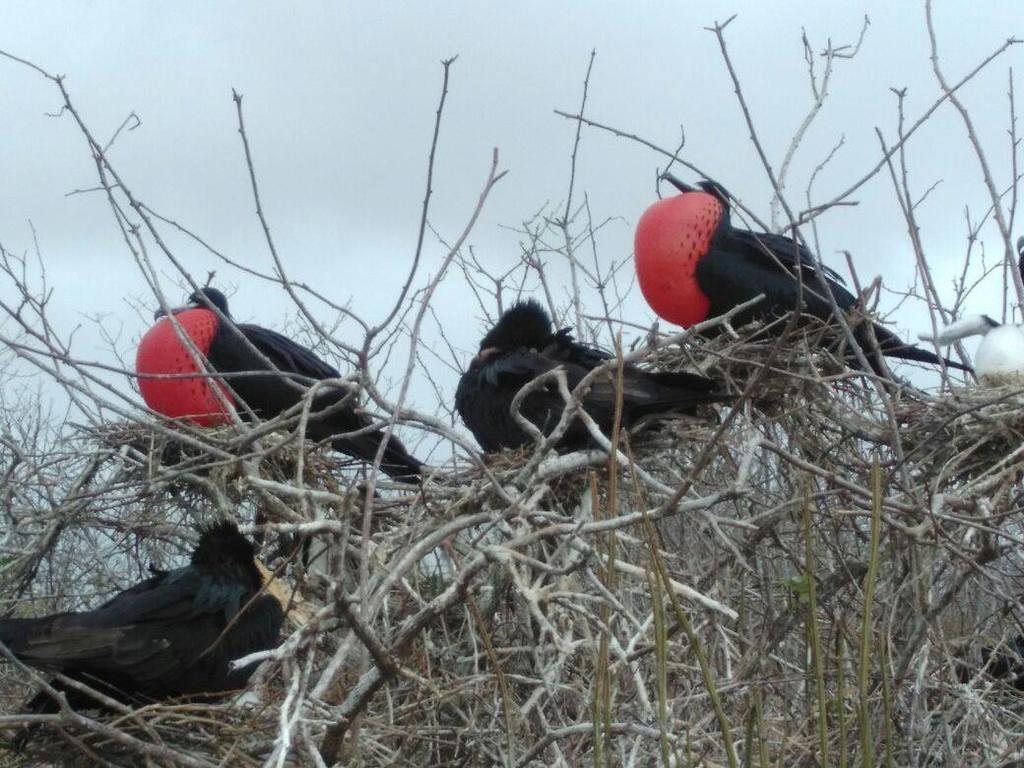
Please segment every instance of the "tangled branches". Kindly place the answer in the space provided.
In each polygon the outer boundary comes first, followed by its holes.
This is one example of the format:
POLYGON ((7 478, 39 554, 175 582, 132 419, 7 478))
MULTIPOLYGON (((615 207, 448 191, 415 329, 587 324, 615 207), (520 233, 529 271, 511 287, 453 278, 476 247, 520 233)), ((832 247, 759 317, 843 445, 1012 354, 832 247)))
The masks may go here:
MULTIPOLYGON (((24 714, 20 704, 43 677, 14 662, 2 668, 0 729, 35 727, 25 746, 29 759, 68 763, 183 765, 632 765, 907 764, 1002 764, 1020 753, 1024 730, 1018 693, 981 667, 981 646, 997 647, 1020 633, 1023 392, 978 389, 944 375, 939 393, 889 384, 849 369, 820 339, 849 337, 849 327, 732 328, 726 315, 697 332, 667 336, 630 316, 628 262, 583 258, 607 222, 593 222, 588 199, 574 194, 576 152, 584 129, 611 130, 679 163, 680 155, 591 119, 566 113, 577 129, 566 204, 542 209, 520 226, 521 257, 498 271, 487 269, 466 242, 501 173, 495 151, 475 205, 426 278, 420 278, 434 164, 452 60, 445 62, 417 248, 407 277, 378 322, 364 320, 315 288, 290 278, 259 200, 256 152, 245 132, 241 96, 234 99, 251 184, 274 267, 266 274, 228 258, 136 196, 80 116, 62 79, 32 65, 58 92, 96 160, 97 176, 132 259, 153 293, 144 310, 170 306, 162 269, 190 292, 201 287, 168 246, 167 233, 186 234, 228 270, 278 284, 317 353, 347 362, 347 384, 381 423, 430 459, 421 486, 393 482, 379 475, 380 455, 368 467, 346 464, 324 447, 299 444, 285 421, 206 430, 165 420, 141 407, 117 343, 103 360, 82 357, 51 312, 52 295, 28 259, 0 250, 0 268, 17 297, 1 302, 0 571, 5 616, 83 609, 187 553, 198 521, 231 516, 260 544, 262 558, 290 595, 289 629, 279 648, 247 659, 264 661, 248 690, 218 703, 160 702, 132 709, 108 700, 100 711, 24 714), (557 456, 542 435, 524 450, 485 458, 453 423, 442 363, 463 363, 443 332, 429 337, 437 292, 456 279, 486 315, 501 311, 511 295, 534 289, 554 313, 572 318, 579 336, 613 348, 625 333, 640 331, 624 358, 655 370, 697 370, 722 382, 735 399, 698 416, 643 423, 622 434, 593 433, 595 449, 557 456), (58 390, 67 411, 46 412, 42 394, 16 386, 28 370, 58 390), (439 397, 435 410, 414 407, 413 380, 430 382, 439 397), (341 322, 357 327, 361 342, 334 333, 341 322), (567 302, 555 286, 572 286, 567 302)), ((860 48, 828 48, 820 82, 808 52, 814 101, 776 177, 758 144, 776 195, 771 218, 810 224, 888 167, 911 229, 915 222, 902 148, 923 121, 968 80, 947 86, 926 116, 905 130, 867 174, 830 203, 813 205, 809 180, 806 211, 793 210, 782 198, 792 160, 824 101, 831 68, 860 48)), ((942 307, 919 242, 913 244, 933 325, 957 313, 972 288, 969 253, 951 310, 942 307)), ((562 380, 566 419, 587 417, 562 380)), ((726 23, 712 29, 727 58, 726 23)), ((1002 196, 985 169, 996 210, 1002 196)))

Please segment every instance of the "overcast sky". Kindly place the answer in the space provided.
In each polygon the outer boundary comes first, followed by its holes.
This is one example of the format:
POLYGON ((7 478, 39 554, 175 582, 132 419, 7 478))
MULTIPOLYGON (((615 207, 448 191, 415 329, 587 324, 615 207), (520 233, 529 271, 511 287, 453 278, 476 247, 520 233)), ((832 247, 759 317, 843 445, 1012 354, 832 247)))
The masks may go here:
MULTIPOLYGON (((413 253, 443 58, 457 54, 439 147, 431 223, 445 240, 458 236, 479 194, 495 146, 508 173, 495 190, 469 241, 482 262, 497 271, 517 261, 520 237, 506 228, 565 198, 575 125, 552 110, 576 111, 590 51, 596 49, 587 116, 672 148, 683 125, 687 141, 680 155, 710 173, 766 220, 771 190, 751 143, 715 38, 704 27, 738 13, 726 36, 770 162, 778 169, 790 137, 812 103, 800 33, 804 27, 814 48, 856 41, 865 13, 872 21, 857 59, 838 62, 827 101, 794 162, 788 190, 800 206, 809 174, 843 135, 846 143, 816 183, 819 203, 863 175, 880 157, 876 126, 893 142, 897 117, 892 87, 907 88, 907 119, 915 120, 940 93, 931 69, 923 2, 769 2, 755 1, 700 3, 262 3, 61 3, 5 2, 0 6, 0 48, 62 75, 81 114, 98 137, 107 139, 132 111, 142 123, 116 142, 109 157, 138 197, 243 263, 269 270, 270 261, 250 193, 230 90, 241 92, 265 208, 280 252, 290 272, 371 321, 379 320, 399 289, 413 253)), ((96 186, 95 167, 81 135, 68 117, 47 117, 61 106, 55 87, 29 68, 0 59, 0 241, 17 254, 31 249, 34 223, 53 294, 53 316, 67 333, 84 317, 104 314, 126 352, 147 324, 125 300, 151 299, 101 195, 66 193, 96 186)), ((924 245, 944 287, 961 264, 966 245, 965 207, 979 217, 990 203, 960 117, 947 105, 912 139, 907 151, 916 195, 938 184, 918 209, 924 245)), ((577 195, 587 194, 596 221, 616 217, 598 236, 596 257, 605 265, 631 257, 633 224, 654 197, 654 173, 665 161, 641 145, 585 128, 579 155, 577 195)), ((913 254, 887 173, 854 194, 859 206, 834 210, 821 219, 822 258, 845 272, 838 248, 852 251, 862 280, 880 274, 891 288, 905 288, 913 278, 913 254)), ((937 3, 936 22, 942 64, 954 82, 1012 35, 1024 35, 1019 0, 937 3)), ((1023 70, 1019 46, 1004 54, 962 92, 1000 188, 1011 182, 1007 92, 1009 67, 1023 70)), ((216 268, 238 318, 280 327, 290 310, 279 289, 229 269, 193 244, 169 235, 175 254, 199 277, 216 268)), ((479 312, 458 275, 451 276, 438 296, 437 314, 464 360, 480 338, 479 312)), ((76 351, 84 357, 109 357, 95 333, 85 330, 76 351)), ((979 293, 968 309, 998 314, 1000 297, 994 287, 979 293)), ((441 262, 443 246, 430 238, 419 283, 441 262)), ((625 317, 642 324, 654 319, 636 291, 625 317)), ((905 332, 921 331, 921 315, 904 309, 896 318, 905 332)), ((994 227, 984 229, 984 244, 993 259, 1003 252, 994 227)), ((430 408, 430 390, 416 386, 415 404, 430 408)), ((438 378, 453 391, 457 376, 438 368, 438 378)), ((172 297, 184 298, 164 263, 172 297)), ((11 297, 11 286, 0 282, 0 296, 11 297)))

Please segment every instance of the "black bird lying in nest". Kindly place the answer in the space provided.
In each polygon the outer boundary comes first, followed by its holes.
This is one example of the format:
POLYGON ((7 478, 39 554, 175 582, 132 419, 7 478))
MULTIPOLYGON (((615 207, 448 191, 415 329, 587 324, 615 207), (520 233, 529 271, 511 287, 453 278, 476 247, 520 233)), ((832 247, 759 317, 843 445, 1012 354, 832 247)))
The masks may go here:
MULTIPOLYGON (((205 528, 187 566, 168 571, 153 569, 154 575, 90 611, 0 620, 0 641, 24 664, 44 670, 59 672, 121 702, 132 704, 175 698, 208 698, 245 687, 258 663, 231 670, 229 662, 255 652, 277 647, 284 619, 283 593, 273 585, 265 589, 265 570, 255 561, 253 544, 230 522, 221 522, 205 528)), ((54 680, 52 687, 64 693, 72 708, 95 708, 101 705, 93 697, 54 680)), ((56 713, 60 706, 45 690, 41 691, 26 706, 33 713, 56 713)))
MULTIPOLYGON (((563 367, 570 392, 590 371, 614 358, 609 352, 574 341, 568 328, 555 331, 548 313, 535 300, 526 300, 510 307, 481 341, 478 353, 460 379, 455 399, 456 409, 482 448, 489 452, 531 444, 532 439, 511 414, 513 399, 523 386, 542 374, 563 367)), ((644 418, 682 412, 693 413, 698 405, 730 399, 713 380, 688 372, 649 372, 628 364, 623 369, 621 424, 626 428, 644 418)), ((546 435, 554 431, 566 404, 553 380, 529 393, 522 401, 520 413, 546 435)), ((616 405, 615 367, 595 378, 581 404, 606 435, 612 430, 616 405)), ((579 418, 574 420, 556 446, 561 451, 577 450, 593 443, 589 432, 579 418)))
POLYGON ((1024 636, 1018 635, 1008 641, 1005 646, 1006 651, 990 647, 983 647, 980 653, 981 663, 986 672, 993 677, 1003 679, 1018 690, 1024 690, 1024 636))

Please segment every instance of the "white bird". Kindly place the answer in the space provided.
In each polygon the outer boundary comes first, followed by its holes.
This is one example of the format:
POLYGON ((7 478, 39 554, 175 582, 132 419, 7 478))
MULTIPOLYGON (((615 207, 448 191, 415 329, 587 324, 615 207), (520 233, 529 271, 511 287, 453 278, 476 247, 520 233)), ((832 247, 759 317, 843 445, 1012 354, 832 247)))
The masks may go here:
POLYGON ((968 337, 978 335, 983 337, 975 355, 974 370, 981 383, 991 387, 1007 384, 1024 384, 1024 327, 1017 325, 1002 325, 986 315, 961 318, 934 335, 922 334, 918 337, 924 341, 933 341, 942 347, 968 337))
MULTIPOLYGON (((918 337, 924 341, 933 341, 941 347, 977 334, 983 337, 975 355, 974 369, 980 383, 989 386, 998 386, 1007 384, 1024 385, 1024 325, 1002 325, 985 314, 961 319, 944 328, 935 335, 922 334, 918 337)), ((1018 268, 1024 277, 1024 237, 1019 237, 1016 243, 1019 256, 1018 268)))

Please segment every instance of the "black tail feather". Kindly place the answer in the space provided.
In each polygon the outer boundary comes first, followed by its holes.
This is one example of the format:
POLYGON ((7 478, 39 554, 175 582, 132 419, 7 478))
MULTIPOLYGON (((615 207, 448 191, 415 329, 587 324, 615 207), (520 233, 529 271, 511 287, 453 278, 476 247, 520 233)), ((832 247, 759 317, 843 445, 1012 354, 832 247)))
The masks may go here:
MULTIPOLYGON (((397 480, 419 481, 422 463, 412 456, 397 437, 392 436, 385 449, 380 468, 390 477, 397 480)), ((331 442, 335 450, 353 455, 369 463, 374 461, 381 439, 381 433, 377 432, 352 438, 337 438, 331 442)))
POLYGON ((682 371, 648 371, 644 373, 654 382, 666 387, 679 389, 681 396, 690 395, 696 398, 703 394, 717 394, 718 383, 713 380, 698 374, 682 371))
MULTIPOLYGON (((373 423, 370 417, 350 405, 339 407, 348 400, 347 393, 342 395, 332 394, 326 395, 316 400, 315 409, 322 412, 319 416, 310 418, 307 428, 307 436, 316 442, 330 437, 332 448, 372 464, 383 436, 383 429, 368 431, 364 434, 342 436, 368 429, 373 423)), ((419 480, 422 463, 410 454, 397 436, 391 435, 382 458, 381 469, 393 479, 414 482, 419 480)))
POLYGON ((420 479, 423 464, 410 454, 397 438, 392 438, 386 447, 382 463, 382 469, 392 478, 402 480, 416 481, 420 479))
POLYGON ((700 375, 683 371, 676 372, 662 371, 642 371, 642 377, 634 382, 626 381, 626 397, 629 398, 630 389, 644 390, 644 396, 637 398, 630 408, 632 417, 656 415, 673 409, 733 400, 735 396, 722 392, 718 387, 717 382, 700 375))

